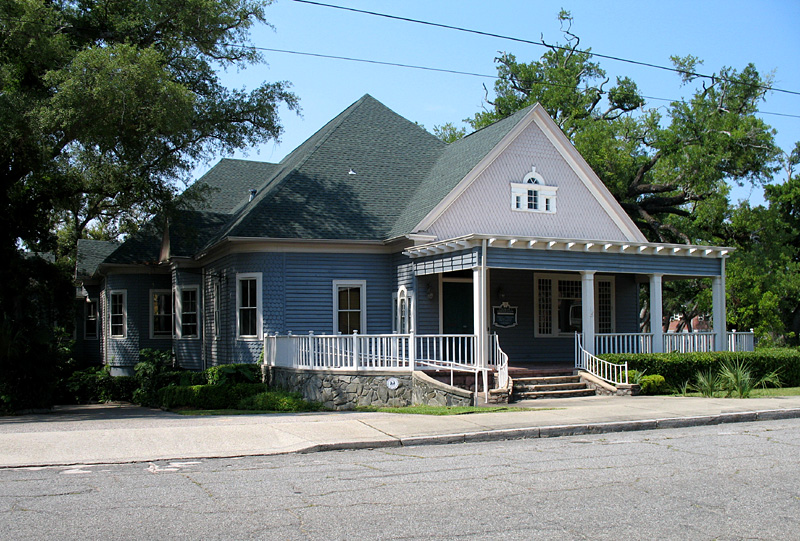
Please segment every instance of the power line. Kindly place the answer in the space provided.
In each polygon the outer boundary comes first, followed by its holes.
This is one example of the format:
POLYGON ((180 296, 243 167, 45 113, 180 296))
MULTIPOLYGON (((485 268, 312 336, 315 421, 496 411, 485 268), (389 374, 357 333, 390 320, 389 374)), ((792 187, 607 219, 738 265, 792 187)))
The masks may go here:
MULTIPOLYGON (((235 48, 243 48, 261 51, 347 61, 411 69, 476 77, 497 80, 499 76, 450 69, 416 65, 359 58, 289 50, 228 43, 221 43, 220 45, 235 48)), ((329 5, 307 0, 292 0, 298 2, 307 3, 359 12, 363 10, 329 5)), ((800 118, 800 115, 763 111, 757 111, 758 114, 795 118, 800 118)), ((643 95, 642 97, 651 100, 669 102, 686 102, 682 100, 643 95)), ((1 20, 40 24, 40 21, 28 20, 12 17, 0 17, 1 20)), ((571 86, 548 81, 532 83, 539 85, 547 85, 562 88, 575 88, 571 86)), ((448 27, 435 23, 422 23, 430 25, 448 27)), ((390 18, 401 18, 388 15, 376 14, 390 18)), ((607 91, 597 90, 600 94, 607 94, 607 91)), ((466 30, 474 33, 487 34, 482 32, 466 30)), ((528 42, 537 45, 543 44, 535 42, 528 42)), ((413 22, 418 22, 410 19, 413 22)))
MULTIPOLYGON (((225 43, 224 45, 232 47, 245 47, 260 51, 297 55, 364 63, 429 71, 491 79, 496 80, 501 78, 496 75, 490 75, 449 69, 400 63, 333 55, 254 46, 245 46, 225 43)), ((795 118, 800 118, 800 115, 762 111, 756 111, 757 114, 771 115, 795 118)), ((643 95, 641 97, 651 100, 669 102, 686 102, 682 100, 643 95)), ((574 86, 545 81, 543 82, 536 82, 533 84, 546 85, 562 88, 574 88, 574 86)), ((602 94, 607 94, 607 91, 597 90, 602 94)))
MULTIPOLYGON (((574 51, 570 48, 556 45, 551 46, 542 42, 538 42, 521 38, 483 31, 439 23, 381 13, 319 2, 311 0, 293 0, 294 2, 354 12, 379 17, 452 30, 539 46, 569 51, 574 51)), ((574 52, 626 63, 673 72, 680 74, 709 79, 714 78, 737 84, 745 84, 756 88, 800 96, 800 92, 782 89, 763 85, 743 83, 718 76, 714 76, 657 64, 634 60, 582 50, 575 49, 574 52)))

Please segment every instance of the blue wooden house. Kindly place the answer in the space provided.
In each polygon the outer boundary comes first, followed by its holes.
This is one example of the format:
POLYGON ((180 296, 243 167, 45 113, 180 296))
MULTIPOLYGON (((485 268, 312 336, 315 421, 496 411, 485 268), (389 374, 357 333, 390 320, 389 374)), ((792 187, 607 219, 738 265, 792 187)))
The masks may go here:
POLYGON ((189 190, 204 190, 206 205, 178 214, 165 228, 154 222, 120 245, 83 241, 79 246, 79 271, 83 278, 81 338, 85 352, 117 373, 129 373, 142 348, 171 348, 179 365, 194 369, 232 362, 258 362, 300 370, 410 370, 445 366, 486 371, 516 364, 570 361, 599 373, 593 355, 606 352, 747 348, 725 330, 725 261, 731 248, 649 243, 543 108, 537 104, 448 145, 367 95, 342 112, 278 164, 224 158, 189 190), (713 284, 713 332, 670 336, 661 332, 662 284, 666 281, 709 277, 713 284), (639 333, 639 284, 649 284, 652 333, 639 333))

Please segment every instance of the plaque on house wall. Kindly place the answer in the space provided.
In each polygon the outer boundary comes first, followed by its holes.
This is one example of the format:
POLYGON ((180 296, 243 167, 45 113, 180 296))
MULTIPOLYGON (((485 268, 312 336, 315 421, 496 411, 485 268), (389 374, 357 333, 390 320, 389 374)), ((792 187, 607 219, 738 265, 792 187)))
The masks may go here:
POLYGON ((493 323, 494 327, 507 328, 515 327, 517 324, 517 317, 518 307, 514 306, 510 306, 508 302, 502 302, 501 305, 492 307, 493 323))

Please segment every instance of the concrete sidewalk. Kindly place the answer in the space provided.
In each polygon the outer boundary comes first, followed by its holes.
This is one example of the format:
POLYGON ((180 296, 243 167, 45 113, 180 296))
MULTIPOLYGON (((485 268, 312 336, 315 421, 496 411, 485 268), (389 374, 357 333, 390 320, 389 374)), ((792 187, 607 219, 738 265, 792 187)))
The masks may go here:
POLYGON ((532 438, 775 419, 800 418, 800 396, 746 399, 721 399, 641 396, 637 397, 599 397, 533 400, 515 405, 537 409, 450 416, 350 412, 192 417, 129 405, 58 406, 52 413, 0 418, 0 467, 137 462, 172 459, 248 456, 345 449, 387 447, 518 438, 532 438))

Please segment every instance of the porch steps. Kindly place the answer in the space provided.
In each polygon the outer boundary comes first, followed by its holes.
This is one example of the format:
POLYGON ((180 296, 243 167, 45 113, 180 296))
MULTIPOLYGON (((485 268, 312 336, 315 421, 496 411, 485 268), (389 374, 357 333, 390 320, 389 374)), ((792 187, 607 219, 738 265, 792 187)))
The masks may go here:
POLYGON ((595 396, 595 390, 590 388, 580 380, 580 375, 562 374, 553 376, 523 377, 513 379, 514 387, 511 400, 519 400, 539 398, 561 398, 595 396))

